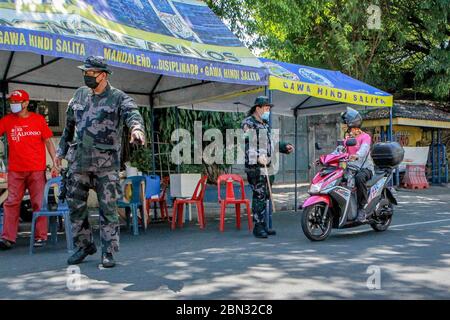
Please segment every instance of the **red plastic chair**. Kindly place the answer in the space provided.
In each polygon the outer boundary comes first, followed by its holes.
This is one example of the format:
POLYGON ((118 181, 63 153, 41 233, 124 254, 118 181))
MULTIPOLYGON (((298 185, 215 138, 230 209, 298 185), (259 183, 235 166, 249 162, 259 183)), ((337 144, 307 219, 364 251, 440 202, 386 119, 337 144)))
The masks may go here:
POLYGON ((226 206, 229 204, 234 204, 236 209, 236 226, 239 230, 241 226, 241 216, 240 207, 242 203, 246 206, 248 219, 248 227, 251 231, 253 227, 252 222, 252 218, 250 208, 250 200, 245 198, 244 183, 243 179, 241 176, 234 174, 225 174, 220 176, 217 181, 218 189, 218 199, 221 206, 220 219, 220 223, 219 227, 221 232, 224 232, 225 216, 226 206), (233 182, 237 182, 240 184, 241 194, 241 199, 236 199, 234 193, 233 182), (224 181, 226 184, 226 198, 221 200, 221 185, 224 181))
POLYGON ((148 216, 150 216, 151 206, 152 203, 158 203, 160 208, 161 216, 162 219, 167 219, 168 217, 168 209, 167 205, 166 194, 169 184, 170 178, 165 176, 162 180, 162 191, 158 198, 150 198, 146 199, 147 204, 148 216))
POLYGON ((173 204, 173 212, 172 216, 171 229, 175 229, 177 220, 178 220, 178 226, 181 227, 183 226, 183 220, 184 204, 196 204, 197 208, 198 218, 201 230, 205 228, 205 223, 204 206, 203 202, 206 186, 207 176, 203 176, 199 181, 196 187, 191 199, 176 199, 173 204))

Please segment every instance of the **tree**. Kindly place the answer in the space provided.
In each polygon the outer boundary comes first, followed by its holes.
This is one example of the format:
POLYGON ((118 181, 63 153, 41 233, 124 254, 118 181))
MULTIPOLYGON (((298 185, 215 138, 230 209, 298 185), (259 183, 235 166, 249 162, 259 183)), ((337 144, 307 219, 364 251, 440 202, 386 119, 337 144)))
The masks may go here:
POLYGON ((252 49, 261 50, 263 56, 288 62, 342 71, 351 76, 397 94, 401 94, 403 88, 411 88, 416 91, 430 95, 437 99, 450 99, 450 29, 449 25, 450 7, 448 0, 277 0, 207 0, 208 5, 228 24, 233 32, 252 49), (371 5, 377 5, 380 9, 380 28, 368 26, 376 17, 376 12, 369 10, 371 5))

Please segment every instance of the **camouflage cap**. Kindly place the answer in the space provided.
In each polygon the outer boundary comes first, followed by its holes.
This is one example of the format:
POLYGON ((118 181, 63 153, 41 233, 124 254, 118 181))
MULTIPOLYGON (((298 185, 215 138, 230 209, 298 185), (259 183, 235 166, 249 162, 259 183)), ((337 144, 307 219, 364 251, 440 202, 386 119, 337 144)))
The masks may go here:
POLYGON ((267 106, 265 105, 272 107, 274 106, 270 101, 268 97, 266 96, 260 96, 255 99, 254 106, 267 106))
POLYGON ((78 66, 78 68, 84 71, 87 70, 95 70, 104 71, 108 73, 108 74, 112 74, 112 72, 109 67, 104 58, 105 57, 99 56, 90 56, 85 60, 84 65, 78 66))

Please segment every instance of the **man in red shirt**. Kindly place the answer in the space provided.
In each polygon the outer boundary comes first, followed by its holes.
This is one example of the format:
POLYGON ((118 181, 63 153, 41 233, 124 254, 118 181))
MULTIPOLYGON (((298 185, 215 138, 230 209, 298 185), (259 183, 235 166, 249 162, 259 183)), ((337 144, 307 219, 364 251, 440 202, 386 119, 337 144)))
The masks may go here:
MULTIPOLYGON (((46 180, 45 172, 46 168, 46 146, 54 164, 55 150, 53 143, 50 139, 53 135, 46 122, 44 116, 28 111, 29 99, 28 93, 23 90, 17 90, 11 93, 9 100, 12 113, 0 119, 0 136, 6 133, 9 148, 8 169, 8 197, 4 204, 3 231, 0 240, 0 250, 11 249, 16 240, 20 213, 20 207, 26 188, 29 192, 33 211, 37 211, 41 208, 46 180)), ((43 245, 47 239, 47 220, 44 216, 37 220, 35 244, 36 248, 43 245)))

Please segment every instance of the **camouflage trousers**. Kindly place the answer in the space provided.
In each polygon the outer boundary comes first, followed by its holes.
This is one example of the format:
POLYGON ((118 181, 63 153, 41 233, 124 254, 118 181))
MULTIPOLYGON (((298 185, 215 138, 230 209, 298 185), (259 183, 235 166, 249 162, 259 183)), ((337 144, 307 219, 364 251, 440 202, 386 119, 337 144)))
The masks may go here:
POLYGON ((116 253, 119 249, 119 220, 116 201, 118 198, 118 187, 119 179, 118 172, 114 171, 106 171, 102 172, 70 173, 68 177, 67 186, 67 200, 70 211, 70 215, 72 226, 74 246, 84 248, 93 242, 93 236, 90 224, 87 203, 88 195, 91 188, 96 191, 100 209, 99 215, 100 217, 100 233, 102 253, 116 253))
MULTIPOLYGON (((262 174, 260 168, 246 168, 247 177, 248 181, 252 189, 253 194, 252 199, 252 211, 253 221, 256 223, 265 223, 266 221, 267 200, 270 200, 270 195, 266 176, 262 174)), ((272 186, 274 179, 274 175, 269 176, 270 182, 272 186)))

